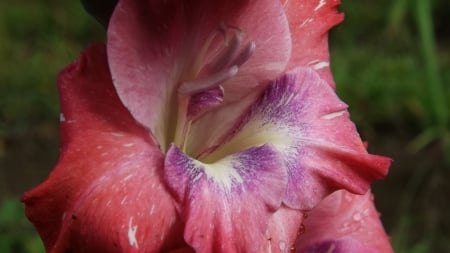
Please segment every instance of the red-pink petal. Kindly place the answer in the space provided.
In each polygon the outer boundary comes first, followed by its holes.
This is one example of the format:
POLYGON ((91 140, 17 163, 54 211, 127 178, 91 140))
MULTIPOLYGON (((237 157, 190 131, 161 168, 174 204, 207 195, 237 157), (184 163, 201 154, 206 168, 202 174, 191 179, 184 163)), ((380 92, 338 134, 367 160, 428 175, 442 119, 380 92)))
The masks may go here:
POLYGON ((172 199, 161 181, 164 158, 149 136, 147 131, 138 125, 118 99, 113 87, 107 64, 105 46, 101 44, 90 45, 77 61, 66 68, 59 76, 58 85, 61 101, 61 126, 62 146, 59 162, 48 178, 39 186, 23 195, 22 200, 26 206, 26 214, 36 227, 42 238, 48 252, 159 252, 164 249, 173 249, 184 244, 181 233, 182 227, 175 210, 172 199))
MULTIPOLYGON (((256 50, 247 62, 242 65, 236 78, 249 75, 259 81, 250 85, 246 83, 233 81, 234 77, 224 83, 225 95, 225 102, 238 100, 264 81, 272 79, 284 69, 290 56, 290 40, 288 24, 281 5, 278 1, 264 0, 236 1, 220 1, 198 0, 187 3, 180 0, 158 1, 134 1, 124 0, 119 2, 109 24, 108 37, 108 56, 114 83, 120 98, 136 120, 152 131, 164 149, 170 144, 166 142, 166 133, 173 123, 169 118, 176 112, 177 96, 176 92, 181 83, 192 76, 193 66, 198 65, 196 61, 207 38, 222 24, 235 26, 244 31, 245 35, 244 45, 249 41, 256 42, 256 50)), ((212 55, 206 53, 205 59, 206 63, 212 55)), ((224 42, 215 41, 216 44, 224 42)))
POLYGON ((314 68, 320 75, 324 79, 333 87, 335 86, 329 65, 330 65, 328 45, 328 31, 343 20, 343 14, 337 12, 337 7, 340 3, 340 0, 305 0, 301 1, 295 0, 281 0, 287 15, 291 31, 292 43, 292 56, 286 69, 290 69, 301 66, 314 68))
POLYGON ((379 214, 374 207, 373 197, 370 191, 363 195, 356 195, 342 190, 334 193, 326 198, 315 208, 310 212, 304 223, 306 229, 304 234, 300 235, 297 241, 297 253, 319 253, 323 252, 346 253, 391 253, 393 250, 379 218, 379 214))
POLYGON ((198 253, 259 252, 261 246, 267 242, 266 232, 270 217, 280 206, 286 183, 286 172, 272 147, 268 145, 254 147, 232 155, 214 163, 203 163, 189 157, 175 146, 171 146, 167 154, 165 164, 165 178, 177 201, 180 214, 185 221, 185 230, 184 235, 186 242, 194 248, 198 253))

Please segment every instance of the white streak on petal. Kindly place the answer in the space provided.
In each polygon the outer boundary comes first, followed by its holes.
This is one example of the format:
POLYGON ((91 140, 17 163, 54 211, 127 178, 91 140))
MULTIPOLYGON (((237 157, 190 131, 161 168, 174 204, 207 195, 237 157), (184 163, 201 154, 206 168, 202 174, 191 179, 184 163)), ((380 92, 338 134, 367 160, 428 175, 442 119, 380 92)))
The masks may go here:
POLYGON ((134 146, 134 143, 127 143, 122 145, 125 147, 130 147, 134 146))
POLYGON ((315 7, 314 11, 316 11, 323 7, 326 3, 326 0, 320 0, 319 4, 315 7))
POLYGON ((128 228, 128 239, 130 246, 138 248, 138 243, 136 239, 136 233, 138 228, 137 225, 134 225, 133 227, 133 217, 131 217, 129 221, 128 228))
POLYGON ((313 61, 308 64, 309 65, 314 69, 317 70, 322 69, 328 67, 329 67, 329 62, 327 61, 313 61))
POLYGON ((347 112, 345 111, 337 111, 339 112, 335 112, 322 116, 321 119, 323 119, 328 120, 333 119, 337 117, 339 117, 345 114, 347 112))
POLYGON ((60 122, 64 122, 65 121, 65 117, 63 113, 60 113, 60 122))
POLYGON ((299 27, 301 28, 305 26, 307 24, 313 21, 313 19, 312 18, 308 18, 302 22, 299 27))
POLYGON ((129 175, 124 178, 123 177, 123 182, 126 182, 127 181, 135 175, 133 174, 131 174, 129 175))
POLYGON ((120 204, 122 205, 126 202, 127 196, 125 196, 122 200, 120 204))

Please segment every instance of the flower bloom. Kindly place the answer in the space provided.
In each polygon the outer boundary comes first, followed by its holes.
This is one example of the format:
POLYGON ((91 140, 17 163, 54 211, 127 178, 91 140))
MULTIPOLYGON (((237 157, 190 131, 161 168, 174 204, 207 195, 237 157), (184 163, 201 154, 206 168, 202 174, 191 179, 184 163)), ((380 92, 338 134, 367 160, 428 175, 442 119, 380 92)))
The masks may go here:
POLYGON ((299 1, 251 0, 245 1, 121 0, 117 5, 109 23, 107 45, 91 44, 76 61, 63 70, 57 81, 61 100, 61 155, 58 163, 45 182, 23 196, 27 215, 37 228, 48 252, 391 252, 390 246, 368 192, 371 182, 386 175, 391 159, 368 154, 349 116, 346 105, 336 96, 329 66, 327 39, 328 30, 343 19, 336 11, 337 1, 307 0, 299 1))

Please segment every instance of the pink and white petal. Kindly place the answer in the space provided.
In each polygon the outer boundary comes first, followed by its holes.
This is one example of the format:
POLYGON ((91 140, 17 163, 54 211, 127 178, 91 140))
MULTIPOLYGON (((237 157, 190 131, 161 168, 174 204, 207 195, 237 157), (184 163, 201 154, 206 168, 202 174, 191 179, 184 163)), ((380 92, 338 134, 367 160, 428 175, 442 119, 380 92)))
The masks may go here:
POLYGON ((266 234, 266 242, 261 248, 259 252, 284 253, 292 252, 295 247, 297 237, 303 233, 304 227, 302 224, 304 218, 304 214, 298 210, 291 209, 283 205, 273 214, 270 220, 268 228, 266 234))
POLYGON ((292 69, 298 67, 310 67, 316 70, 320 75, 324 79, 334 88, 335 84, 331 75, 328 45, 328 31, 343 20, 343 14, 337 12, 337 7, 340 3, 340 0, 307 0, 303 1, 285 0, 281 0, 287 16, 292 35, 292 56, 289 62, 287 69, 292 69))
POLYGON ((379 218, 379 214, 374 206, 373 200, 373 196, 370 191, 363 195, 355 195, 344 190, 340 190, 332 194, 326 198, 315 208, 309 213, 308 217, 304 222, 307 231, 299 237, 296 244, 297 248, 297 253, 319 253, 323 252, 342 253, 358 253, 362 252, 373 253, 391 253, 393 250, 379 218))
POLYGON ((312 208, 325 196, 338 189, 345 189, 362 194, 367 191, 371 182, 386 175, 391 160, 387 158, 368 154, 353 124, 348 117, 347 106, 339 100, 334 91, 314 70, 310 69, 299 68, 284 75, 270 84, 259 99, 250 109, 241 124, 235 127, 235 135, 225 144, 207 156, 204 160, 209 162, 217 160, 239 150, 244 150, 252 146, 258 146, 269 142, 277 149, 288 170, 288 186, 284 200, 287 206, 296 209, 307 210, 312 208))
MULTIPOLYGON (((177 87, 184 81, 189 81, 198 66, 198 58, 209 36, 223 23, 240 27, 248 33, 247 39, 262 45, 242 68, 241 73, 267 79, 271 78, 284 68, 290 55, 289 28, 280 3, 268 0, 236 1, 215 1, 199 0, 186 3, 180 0, 162 1, 139 1, 121 0, 117 6, 110 21, 108 32, 108 55, 115 87, 122 101, 129 110, 135 119, 146 127, 155 135, 164 149, 168 146, 165 136, 171 122, 170 117, 176 110, 177 96, 177 87), (260 24, 265 20, 278 20, 269 24, 272 31, 276 31, 270 41, 266 37, 267 25, 260 24)), ((231 98, 239 95, 227 91, 225 86, 225 92, 231 98)), ((205 64, 209 58, 205 56, 205 64)), ((246 87, 244 82, 241 87, 246 87)), ((236 83, 230 83, 233 87, 236 83)))
POLYGON ((184 237, 187 243, 199 253, 214 252, 258 252, 267 239, 266 236, 269 220, 274 212, 280 207, 286 184, 286 173, 274 149, 267 145, 254 147, 232 155, 214 163, 208 164, 192 159, 175 146, 171 146, 167 154, 165 164, 165 176, 166 182, 171 189, 178 203, 178 209, 185 222, 185 228, 184 237))
POLYGON ((22 200, 26 206, 26 214, 36 227, 45 245, 47 252, 158 252, 163 249, 171 249, 185 245, 182 239, 182 225, 179 220, 171 197, 161 181, 164 158, 146 130, 139 126, 119 100, 114 90, 108 68, 104 44, 93 44, 86 49, 77 61, 68 66, 59 76, 58 85, 61 101, 61 155, 58 163, 45 182, 23 195, 22 200))

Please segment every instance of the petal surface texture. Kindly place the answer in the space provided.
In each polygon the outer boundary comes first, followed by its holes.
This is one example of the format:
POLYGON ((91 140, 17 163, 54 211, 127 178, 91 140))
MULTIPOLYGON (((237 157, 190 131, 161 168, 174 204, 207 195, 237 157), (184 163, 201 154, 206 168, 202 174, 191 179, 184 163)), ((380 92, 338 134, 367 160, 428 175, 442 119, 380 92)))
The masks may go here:
POLYGON ((164 159, 163 155, 149 137, 148 132, 137 124, 119 100, 113 88, 106 60, 106 50, 104 44, 93 44, 86 49, 78 60, 63 70, 59 77, 58 84, 61 101, 61 155, 58 163, 45 182, 23 195, 22 200, 26 206, 26 214, 36 227, 44 242, 47 252, 157 252, 174 249, 185 244, 182 240, 182 226, 179 220, 171 198, 161 181, 164 159))
POLYGON ((305 233, 299 236, 297 243, 297 253, 392 253, 393 250, 379 218, 379 214, 374 206, 373 197, 370 191, 363 195, 358 195, 352 194, 343 190, 340 190, 325 198, 316 208, 312 210, 304 221, 305 229, 305 233))
POLYGON ((281 208, 277 210, 271 218, 269 224, 268 228, 266 232, 266 241, 262 246, 259 252, 282 253, 292 252, 292 250, 295 246, 296 240, 299 235, 303 233, 303 227, 302 222, 304 218, 304 215, 301 211, 288 208, 286 206, 282 206, 281 208))
POLYGON ((270 80, 283 71, 290 56, 290 40, 289 27, 280 1, 258 0, 238 1, 234 0, 220 1, 199 0, 186 2, 181 0, 153 1, 140 0, 136 1, 122 0, 118 5, 112 16, 108 30, 108 56, 115 87, 124 105, 128 108, 135 119, 150 130, 165 150, 170 143, 170 130, 174 124, 173 115, 176 114, 177 92, 180 86, 189 84, 200 86, 205 82, 222 81, 225 92, 225 102, 239 100, 257 86, 264 80, 270 80), (244 59, 245 63, 240 67, 235 77, 222 80, 218 77, 225 77, 227 63, 238 66, 242 63, 240 59, 244 59), (224 29, 236 34, 236 43, 244 48, 240 56, 231 49, 233 41, 224 29), (233 81, 233 79, 240 80, 249 76, 257 82, 247 82, 233 81), (222 48, 231 59, 218 57, 222 48), (256 50, 252 51, 252 43, 256 44, 256 50), (271 31, 271 35, 267 37, 267 31, 271 31), (205 71, 210 73, 202 77, 205 71), (242 33, 243 39, 238 41, 242 33), (246 55, 247 50, 249 59, 246 55))
POLYGON ((310 67, 316 70, 320 75, 324 79, 333 87, 335 86, 330 68, 330 61, 328 45, 328 33, 331 28, 343 21, 344 14, 337 12, 337 7, 340 3, 340 0, 305 0, 301 1, 285 0, 280 0, 286 12, 291 32, 292 42, 292 53, 288 64, 287 69, 291 69, 297 67, 310 67))
POLYGON ((235 135, 225 144, 204 159, 210 163, 238 151, 254 146, 258 146, 269 143, 275 147, 288 172, 288 185, 283 201, 289 207, 302 210, 308 210, 312 208, 323 198, 332 192, 339 189, 346 189, 353 192, 363 194, 369 189, 369 184, 374 180, 385 176, 391 162, 388 158, 368 154, 358 134, 354 125, 350 120, 346 105, 337 97, 333 89, 312 69, 299 68, 286 74, 269 84, 260 98, 250 109, 241 122, 235 129, 235 135))
POLYGON ((273 147, 266 145, 258 147, 254 147, 232 155, 214 163, 206 164, 190 158, 175 146, 171 146, 167 154, 166 160, 165 177, 168 184, 178 200, 180 213, 186 223, 184 235, 186 242, 194 248, 198 253, 219 252, 260 252, 261 245, 266 242, 266 232, 271 215, 280 207, 286 184, 286 172, 283 167, 280 167, 281 161, 277 159, 277 154, 273 147))

